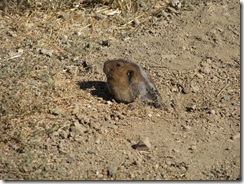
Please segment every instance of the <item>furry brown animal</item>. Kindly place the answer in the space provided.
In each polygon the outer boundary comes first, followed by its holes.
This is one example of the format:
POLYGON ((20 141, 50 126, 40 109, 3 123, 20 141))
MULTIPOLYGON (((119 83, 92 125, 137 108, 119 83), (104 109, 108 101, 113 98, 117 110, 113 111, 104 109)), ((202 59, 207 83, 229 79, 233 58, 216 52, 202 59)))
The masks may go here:
POLYGON ((106 75, 107 79, 107 85, 109 90, 114 97, 118 102, 130 103, 135 101, 138 98, 144 102, 152 103, 156 107, 160 107, 162 102, 161 97, 151 78, 145 71, 143 68, 135 63, 121 59, 111 60, 105 62, 103 70, 106 75))

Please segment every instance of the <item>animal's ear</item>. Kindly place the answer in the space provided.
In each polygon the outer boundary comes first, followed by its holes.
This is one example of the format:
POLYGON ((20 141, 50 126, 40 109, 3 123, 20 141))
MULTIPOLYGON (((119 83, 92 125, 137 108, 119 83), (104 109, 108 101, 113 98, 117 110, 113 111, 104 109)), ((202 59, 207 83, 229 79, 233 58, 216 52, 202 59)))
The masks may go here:
POLYGON ((131 81, 131 80, 134 74, 134 71, 130 70, 128 71, 127 72, 127 76, 130 83, 131 81))
POLYGON ((122 67, 120 63, 117 63, 116 66, 117 68, 121 68, 122 67))

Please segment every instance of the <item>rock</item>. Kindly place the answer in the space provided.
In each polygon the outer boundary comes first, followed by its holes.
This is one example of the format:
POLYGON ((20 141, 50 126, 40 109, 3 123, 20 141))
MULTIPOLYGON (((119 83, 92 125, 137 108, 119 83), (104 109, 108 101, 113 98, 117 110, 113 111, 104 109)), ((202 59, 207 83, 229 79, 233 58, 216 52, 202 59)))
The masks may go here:
POLYGON ((49 108, 49 113, 56 116, 57 115, 63 115, 64 113, 62 109, 60 108, 51 108, 50 110, 49 108))
POLYGON ((169 160, 167 160, 166 163, 167 166, 171 166, 172 164, 173 163, 169 160))
POLYGON ((68 136, 67 132, 66 132, 63 130, 62 129, 59 133, 59 134, 62 139, 66 139, 68 136))
POLYGON ((191 112, 195 110, 196 110, 196 105, 194 104, 190 106, 186 106, 186 110, 187 112, 191 112))
POLYGON ((101 141, 100 138, 96 138, 95 143, 96 144, 100 144, 101 141))
POLYGON ((73 123, 75 124, 70 127, 70 131, 76 134, 81 134, 86 131, 86 128, 82 126, 82 125, 78 123, 73 123))
POLYGON ((21 54, 25 51, 24 50, 20 48, 16 51, 20 54, 21 54))
POLYGON ((171 5, 176 8, 179 9, 181 8, 181 2, 178 0, 171 0, 171 5))
POLYGON ((183 93, 186 94, 190 93, 191 90, 187 87, 184 87, 182 90, 183 93))
POLYGON ((185 166, 181 166, 179 167, 182 172, 185 173, 187 171, 187 167, 185 166))
POLYGON ((98 20, 101 20, 107 18, 107 16, 99 13, 98 13, 94 15, 94 18, 98 20))
POLYGON ((13 51, 9 51, 9 54, 8 52, 9 57, 12 57, 10 58, 17 56, 18 54, 18 53, 13 51))
POLYGON ((110 101, 106 101, 106 104, 111 105, 114 103, 110 101))
POLYGON ((238 134, 231 136, 231 139, 234 140, 241 138, 240 137, 240 133, 236 133, 238 134))
POLYGON ((67 44, 68 42, 69 37, 67 35, 63 35, 62 39, 60 41, 61 44, 67 44))
POLYGON ((189 147, 189 150, 193 151, 197 148, 196 145, 191 145, 193 146, 189 147))
POLYGON ((67 158, 66 162, 69 163, 71 163, 75 160, 74 157, 69 155, 67 158))
POLYGON ((155 170, 158 170, 159 166, 159 164, 155 164, 155 170))
POLYGON ((173 150, 172 148, 172 152, 175 153, 179 153, 180 151, 179 150, 174 148, 173 150))
POLYGON ((88 118, 83 116, 83 114, 76 113, 76 117, 81 124, 89 124, 90 123, 90 119, 88 119, 88 118))
POLYGON ((164 59, 175 59, 176 57, 177 56, 173 54, 171 55, 161 55, 161 58, 164 59))
POLYGON ((178 88, 174 87, 172 87, 171 90, 173 92, 177 92, 178 90, 178 88))
POLYGON ((132 148, 133 148, 140 151, 147 151, 151 149, 151 144, 148 138, 149 137, 144 137, 146 138, 142 138, 137 144, 133 145, 132 144, 132 148))
POLYGON ((140 25, 140 22, 136 17, 133 21, 134 26, 136 26, 140 25))
POLYGON ((91 154, 96 154, 97 153, 97 149, 96 148, 92 148, 88 150, 88 153, 91 154))
POLYGON ((62 12, 58 15, 58 19, 59 18, 66 20, 69 19, 69 15, 70 16, 69 12, 62 12))
POLYGON ((228 95, 224 95, 221 99, 221 102, 227 101, 231 99, 230 98, 228 95))
POLYGON ((74 34, 78 36, 82 36, 82 32, 78 31, 74 31, 76 32, 74 34))
POLYGON ((118 127, 116 125, 106 122, 102 125, 106 128, 117 129, 118 127))
POLYGON ((204 66, 204 67, 200 69, 200 72, 205 74, 209 74, 211 71, 210 67, 208 65, 204 66))
POLYGON ((7 31, 7 34, 12 37, 17 37, 18 36, 16 32, 11 30, 7 31))
POLYGON ((212 109, 212 111, 211 109, 209 113, 213 115, 217 114, 216 113, 215 110, 212 109))
POLYGON ((66 69, 67 72, 74 75, 77 74, 78 74, 79 69, 78 66, 70 65, 72 66, 67 66, 66 69))
POLYGON ((199 73, 196 74, 196 75, 199 79, 203 79, 203 75, 202 75, 199 73))
POLYGON ((114 163, 110 164, 109 163, 108 170, 108 175, 112 177, 116 175, 118 169, 118 165, 114 163))
POLYGON ((119 119, 124 119, 125 117, 123 114, 117 111, 113 112, 114 113, 110 116, 117 117, 119 119))
POLYGON ((84 141, 85 141, 83 137, 79 136, 75 136, 74 139, 76 142, 80 143, 84 143, 84 141))
POLYGON ((182 125, 182 129, 185 131, 192 129, 191 128, 191 126, 186 125, 182 125))
POLYGON ((176 14, 180 13, 180 11, 178 11, 175 9, 171 7, 168 7, 168 9, 171 13, 175 13, 176 14))
POLYGON ((49 57, 52 57, 53 52, 55 51, 50 49, 50 50, 44 48, 43 47, 40 51, 41 54, 49 57))
POLYGON ((103 38, 101 42, 101 45, 104 46, 108 47, 110 44, 109 45, 109 40, 104 38, 103 38))
POLYGON ((200 92, 199 91, 199 87, 197 86, 192 86, 191 92, 192 91, 194 93, 200 92))
POLYGON ((157 174, 155 178, 155 180, 162 180, 163 179, 160 174, 157 174))

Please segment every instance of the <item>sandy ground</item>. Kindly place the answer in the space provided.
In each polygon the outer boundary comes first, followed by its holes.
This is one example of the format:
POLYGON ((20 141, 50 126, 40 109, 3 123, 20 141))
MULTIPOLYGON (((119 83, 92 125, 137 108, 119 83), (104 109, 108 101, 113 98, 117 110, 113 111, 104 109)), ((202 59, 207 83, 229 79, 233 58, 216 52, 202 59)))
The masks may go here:
POLYGON ((142 180, 236 180, 240 178, 240 21, 239 2, 218 0, 205 3, 194 2, 186 4, 179 9, 172 7, 153 16, 148 20, 128 29, 117 29, 112 26, 121 19, 93 19, 92 27, 84 27, 82 22, 63 15, 55 18, 56 23, 52 24, 53 19, 37 12, 31 17, 20 17, 0 16, 0 94, 1 105, 0 140, 0 178, 4 180, 17 180, 21 179, 32 180, 142 180), (118 103, 113 100, 106 87, 106 78, 103 72, 103 63, 108 59, 124 58, 140 64, 152 77, 161 95, 166 108, 159 109, 136 102, 129 104, 118 103), (147 138, 150 144, 142 150, 134 147, 139 141, 147 138), (40 22, 38 18, 50 20, 52 29, 40 22), (104 26, 100 30, 101 20, 104 26), (24 23, 17 24, 24 19, 24 23), (64 28, 69 28, 65 33, 64 28))

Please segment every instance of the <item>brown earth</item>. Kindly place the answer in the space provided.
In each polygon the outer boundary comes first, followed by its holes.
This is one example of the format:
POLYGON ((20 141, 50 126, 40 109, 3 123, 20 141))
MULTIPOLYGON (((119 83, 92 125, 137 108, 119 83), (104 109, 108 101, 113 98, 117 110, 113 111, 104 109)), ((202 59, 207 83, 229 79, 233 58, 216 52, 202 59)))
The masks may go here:
POLYGON ((147 17, 139 13, 135 22, 131 17, 122 18, 116 14, 112 16, 100 15, 94 18, 92 9, 83 10, 63 11, 49 15, 41 11, 35 11, 20 15, 0 14, 0 98, 1 102, 0 141, 0 178, 4 180, 43 180, 67 180, 235 180, 240 178, 240 5, 239 1, 217 0, 203 3, 190 1, 177 8, 172 6, 147 17), (123 58, 141 64, 152 76, 167 108, 159 109, 136 102, 129 104, 116 103, 108 92, 105 84, 106 78, 102 70, 105 60, 123 58), (147 137, 152 147, 144 150, 135 149, 134 145, 147 137))

